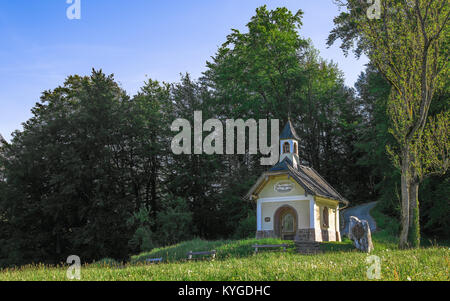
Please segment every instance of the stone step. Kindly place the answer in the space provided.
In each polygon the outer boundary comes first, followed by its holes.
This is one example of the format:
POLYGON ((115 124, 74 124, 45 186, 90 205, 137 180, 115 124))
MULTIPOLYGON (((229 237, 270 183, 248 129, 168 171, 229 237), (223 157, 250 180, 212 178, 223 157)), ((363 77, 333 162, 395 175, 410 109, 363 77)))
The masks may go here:
POLYGON ((320 241, 316 241, 304 240, 294 240, 294 243, 298 244, 307 245, 320 245, 321 243, 320 241))
POLYGON ((321 243, 322 242, 314 241, 309 241, 295 240, 294 243, 298 244, 302 244, 317 245, 321 243))
POLYGON ((296 250, 298 253, 305 254, 314 254, 321 253, 320 246, 320 242, 310 241, 297 241, 293 242, 295 243, 296 250))

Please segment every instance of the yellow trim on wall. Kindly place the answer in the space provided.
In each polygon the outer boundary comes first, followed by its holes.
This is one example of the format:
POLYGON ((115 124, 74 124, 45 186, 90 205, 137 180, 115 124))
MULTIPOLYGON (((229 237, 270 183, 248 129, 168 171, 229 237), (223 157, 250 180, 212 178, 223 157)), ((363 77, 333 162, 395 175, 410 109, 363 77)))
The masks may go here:
POLYGON ((339 201, 323 197, 319 196, 316 196, 314 197, 317 204, 321 205, 325 205, 330 208, 335 209, 338 207, 339 203, 339 201))
POLYGON ((286 174, 281 175, 275 175, 269 177, 268 181, 264 181, 264 184, 257 188, 258 194, 257 192, 259 198, 276 197, 281 197, 299 195, 304 195, 305 193, 304 189, 294 180, 286 174), (293 185, 293 189, 288 192, 279 192, 274 190, 274 185, 280 181, 290 181, 293 185))

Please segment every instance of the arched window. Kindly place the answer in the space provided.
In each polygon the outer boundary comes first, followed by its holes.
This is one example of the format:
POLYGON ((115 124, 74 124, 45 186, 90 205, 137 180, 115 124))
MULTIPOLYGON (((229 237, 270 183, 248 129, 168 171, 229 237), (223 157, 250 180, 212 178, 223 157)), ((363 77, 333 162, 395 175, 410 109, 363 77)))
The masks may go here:
POLYGON ((297 143, 294 143, 294 153, 298 155, 298 150, 297 143))
POLYGON ((289 153, 290 151, 290 144, 287 142, 286 141, 283 145, 283 153, 289 153))
POLYGON ((323 227, 325 228, 329 228, 329 216, 328 209, 329 208, 325 207, 323 209, 323 227))

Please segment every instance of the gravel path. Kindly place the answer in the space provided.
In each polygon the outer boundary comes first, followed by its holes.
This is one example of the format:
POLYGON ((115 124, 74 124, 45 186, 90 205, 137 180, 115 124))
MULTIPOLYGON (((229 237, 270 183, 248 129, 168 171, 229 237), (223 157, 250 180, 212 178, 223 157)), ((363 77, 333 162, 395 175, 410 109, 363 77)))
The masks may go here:
POLYGON ((376 230, 376 224, 374 220, 370 215, 370 210, 375 206, 377 202, 371 202, 365 204, 359 205, 349 208, 345 209, 342 211, 343 223, 344 227, 341 231, 342 234, 347 234, 348 232, 348 227, 350 216, 354 216, 361 220, 367 220, 369 224, 372 233, 376 230))

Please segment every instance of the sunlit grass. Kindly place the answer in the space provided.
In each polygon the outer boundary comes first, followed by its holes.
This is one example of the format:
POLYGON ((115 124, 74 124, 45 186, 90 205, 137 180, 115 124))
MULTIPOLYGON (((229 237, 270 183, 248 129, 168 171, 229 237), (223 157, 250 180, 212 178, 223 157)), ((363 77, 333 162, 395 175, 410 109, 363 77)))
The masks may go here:
POLYGON ((283 241, 279 239, 268 238, 259 240, 255 239, 231 240, 208 241, 200 239, 196 239, 184 242, 171 246, 159 248, 156 248, 149 252, 145 252, 131 257, 131 263, 142 262, 149 258, 163 258, 164 262, 172 262, 181 261, 186 259, 186 254, 190 251, 194 252, 215 250, 217 251, 216 258, 218 260, 230 258, 240 258, 249 256, 253 254, 254 248, 251 247, 255 244, 279 244, 283 243, 288 245, 287 252, 294 252, 294 245, 293 241, 283 241))
MULTIPOLYGON (((229 281, 239 280, 246 281, 264 280, 268 281, 277 280, 295 281, 308 280, 369 280, 366 275, 369 264, 366 261, 368 255, 354 249, 350 240, 344 238, 343 242, 331 242, 320 245, 323 253, 314 255, 302 255, 295 252, 293 242, 274 239, 257 240, 253 239, 209 241, 197 239, 166 247, 159 248, 132 257, 129 263, 118 263, 110 259, 106 259, 81 267, 81 280, 90 281, 139 281, 160 280, 177 281, 181 280, 194 281, 200 280, 229 281), (214 250, 218 252, 214 261, 208 259, 190 262, 186 261, 186 253, 190 251, 214 250), (283 242, 289 245, 286 253, 280 250, 266 251, 254 255, 253 244, 278 244, 283 242), (145 259, 163 257, 165 263, 145 265, 145 259)), ((386 225, 390 222, 377 212, 374 216, 378 225, 388 228, 372 234, 375 248, 371 255, 379 256, 381 261, 381 280, 396 280, 407 281, 436 280, 449 281, 450 251, 448 247, 434 245, 426 248, 403 250, 397 248, 398 241, 386 225)), ((67 281, 67 266, 54 267, 42 265, 31 265, 18 268, 0 270, 0 281, 28 280, 67 281)))
MULTIPOLYGON (((82 280, 93 280, 106 281, 113 280, 126 281, 167 280, 171 281, 184 280, 192 281, 201 280, 215 280, 219 281, 234 280, 250 281, 257 280, 368 280, 366 274, 368 266, 366 262, 367 254, 354 251, 347 252, 339 251, 313 255, 302 255, 289 252, 270 252, 253 255, 247 257, 218 259, 214 261, 178 262, 159 264, 146 265, 142 263, 128 264, 121 266, 106 266, 100 267, 94 264, 83 266, 81 270, 82 280)), ((381 258, 381 280, 449 280, 449 248, 433 247, 424 249, 410 250, 395 250, 387 249, 375 251, 374 254, 381 258)), ((37 280, 62 281, 66 280, 66 267, 48 267, 41 265, 29 266, 16 269, 7 269, 0 272, 0 280, 37 280)))

